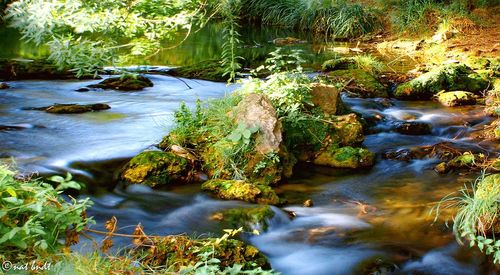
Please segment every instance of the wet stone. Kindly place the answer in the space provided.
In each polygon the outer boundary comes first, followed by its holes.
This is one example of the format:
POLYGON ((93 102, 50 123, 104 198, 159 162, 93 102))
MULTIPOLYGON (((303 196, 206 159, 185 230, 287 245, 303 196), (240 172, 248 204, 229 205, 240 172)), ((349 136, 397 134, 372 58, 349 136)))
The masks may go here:
POLYGON ((396 132, 407 135, 426 135, 431 134, 432 130, 432 126, 428 124, 423 122, 418 122, 412 121, 410 122, 400 122, 396 123, 394 130, 396 132))
POLYGON ((34 108, 25 108, 28 110, 37 110, 44 111, 48 113, 59 114, 74 114, 90 112, 105 110, 112 108, 108 105, 103 103, 97 103, 95 104, 89 104, 85 105, 75 104, 56 104, 44 107, 34 108))

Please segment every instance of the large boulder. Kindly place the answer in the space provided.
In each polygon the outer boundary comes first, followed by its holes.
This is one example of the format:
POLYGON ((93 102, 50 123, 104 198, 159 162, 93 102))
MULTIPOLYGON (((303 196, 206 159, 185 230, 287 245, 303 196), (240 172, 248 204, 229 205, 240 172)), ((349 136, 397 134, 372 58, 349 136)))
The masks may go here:
POLYGON ((319 154, 314 160, 314 164, 319 165, 327 166, 335 168, 349 168, 354 169, 361 168, 370 167, 374 165, 374 154, 368 150, 363 148, 355 148, 348 146, 344 147, 338 148, 328 148, 319 154))
POLYGON ((372 75, 360 69, 351 69, 349 70, 336 70, 328 73, 328 76, 332 81, 337 82, 341 81, 347 83, 343 90, 347 92, 351 95, 367 98, 384 97, 388 97, 387 89, 372 75))
POLYGON ((340 94, 340 90, 335 86, 318 83, 312 83, 310 93, 312 97, 312 103, 321 109, 327 117, 335 115, 340 112, 342 112, 345 108, 341 99, 340 94))
POLYGON ((258 127, 259 130, 256 135, 256 148, 257 152, 264 155, 273 152, 279 151, 279 148, 282 141, 282 126, 277 117, 276 112, 270 100, 265 95, 252 93, 245 96, 236 107, 233 111, 237 123, 246 125, 248 127, 258 127))
POLYGON ((163 185, 179 181, 182 182, 186 181, 188 174, 191 169, 189 161, 170 152, 154 151, 145 151, 136 156, 129 161, 123 169, 120 176, 120 179, 127 184, 142 184, 154 187, 158 185, 163 185))
POLYGON ((398 86, 394 92, 394 96, 399 99, 416 100, 430 99, 434 95, 443 90, 450 91, 466 91, 474 93, 480 92, 488 88, 488 81, 482 78, 468 67, 463 64, 448 64, 427 72, 412 80, 398 86))
POLYGON ((88 86, 90 88, 95 88, 116 90, 125 91, 135 91, 142 90, 147 87, 153 87, 153 82, 149 79, 141 75, 125 75, 118 77, 112 77, 104 80, 97 84, 93 84, 88 86))
POLYGON ((279 199, 274 190, 270 186, 257 183, 254 183, 243 180, 228 180, 214 179, 204 182, 202 185, 202 190, 214 193, 218 198, 228 200, 240 200, 253 203, 266 204, 279 204, 279 199))
POLYGON ((437 100, 443 105, 446 106, 451 107, 468 105, 472 105, 476 104, 476 98, 474 94, 469 92, 461 91, 455 91, 451 92, 441 92, 436 95, 437 100))

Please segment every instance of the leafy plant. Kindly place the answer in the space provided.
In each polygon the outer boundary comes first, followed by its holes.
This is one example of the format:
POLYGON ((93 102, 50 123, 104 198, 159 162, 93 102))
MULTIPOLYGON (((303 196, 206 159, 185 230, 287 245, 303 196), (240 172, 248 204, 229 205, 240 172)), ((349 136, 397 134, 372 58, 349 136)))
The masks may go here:
POLYGON ((238 38, 241 36, 238 32, 239 25, 238 22, 240 18, 238 17, 241 7, 241 0, 223 0, 220 4, 220 12, 223 18, 223 36, 224 42, 222 46, 222 61, 224 69, 225 70, 223 76, 229 76, 228 82, 235 81, 237 73, 242 68, 239 60, 244 59, 240 56, 238 56, 238 48, 241 44, 241 40, 238 38))
POLYGON ((458 242, 462 244, 462 239, 468 240, 470 248, 476 246, 487 255, 492 255, 495 263, 500 263, 500 240, 496 239, 498 232, 495 232, 498 223, 497 219, 500 214, 500 195, 499 174, 487 176, 484 173, 476 179, 470 190, 467 186, 460 190, 460 196, 456 197, 444 197, 435 209, 438 216, 440 207, 444 204, 446 208, 454 207, 458 207, 458 211, 454 219, 453 230, 458 242))
POLYGON ((14 173, 4 166, 0 166, 0 252, 0 258, 16 259, 20 257, 27 257, 34 254, 57 253, 65 244, 61 241, 67 234, 74 235, 82 230, 89 223, 93 221, 85 216, 85 211, 91 204, 90 199, 77 200, 73 198, 65 200, 61 197, 61 193, 68 188, 80 189, 80 185, 72 180, 70 174, 65 177, 55 176, 50 179, 58 184, 55 189, 51 184, 32 179, 21 180, 14 177, 14 173))

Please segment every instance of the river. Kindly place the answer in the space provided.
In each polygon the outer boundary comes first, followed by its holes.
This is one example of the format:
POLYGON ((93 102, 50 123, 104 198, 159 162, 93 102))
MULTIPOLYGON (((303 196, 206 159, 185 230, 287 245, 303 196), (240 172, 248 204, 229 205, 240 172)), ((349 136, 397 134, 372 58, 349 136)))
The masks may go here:
MULTIPOLYGON (((380 156, 386 151, 434 144, 445 141, 492 155, 498 154, 498 144, 478 144, 464 137, 472 129, 488 122, 479 106, 447 108, 432 102, 405 102, 392 99, 383 103, 378 99, 343 98, 354 111, 367 115, 379 114, 385 117, 366 138, 364 145, 378 155, 376 165, 368 171, 356 171, 301 165, 290 181, 278 187, 277 192, 292 202, 283 208, 272 207, 275 216, 267 220, 268 227, 258 235, 242 235, 243 239, 254 245, 267 255, 274 269, 285 274, 364 274, 376 269, 415 274, 494 274, 493 269, 479 251, 458 245, 450 229, 444 225, 451 213, 446 211, 434 222, 435 215, 429 212, 441 198, 472 182, 478 174, 440 175, 432 170, 438 159, 428 158, 406 162, 384 159, 380 156), (433 126, 432 134, 421 136, 408 136, 391 131, 387 124, 400 120, 428 122, 433 126), (315 207, 305 208, 300 202, 312 198, 315 207), (284 210, 296 212, 292 220, 284 210)), ((158 75, 147 75, 155 85, 140 92, 92 91, 82 93, 74 90, 99 81, 10 81, 11 89, 0 90, 0 126, 0 158, 14 162, 21 171, 50 174, 70 172, 88 186, 81 198, 90 196, 94 204, 87 214, 94 217, 99 229, 112 215, 117 217, 122 232, 131 233, 135 224, 141 223, 147 233, 160 235, 184 233, 192 235, 218 234, 229 225, 212 217, 223 209, 253 207, 248 203, 218 200, 199 191, 199 185, 178 186, 165 190, 153 190, 144 186, 115 187, 116 176, 124 162, 136 154, 160 141, 172 125, 172 115, 182 101, 192 107, 197 99, 217 98, 231 92, 235 87, 207 81, 183 79, 158 75), (106 111, 72 115, 56 115, 24 108, 45 106, 57 103, 83 103, 108 103, 112 108, 106 111)), ((180 65, 170 59, 175 57, 192 60, 198 43, 190 42, 185 47, 194 49, 189 53, 180 54, 183 49, 151 64, 180 65)), ((257 44, 264 44, 277 34, 267 34, 251 39, 257 44)), ((299 46, 316 56, 311 43, 299 46)), ((129 240, 118 240, 114 244, 125 246, 129 240)), ((201 56, 208 56, 207 49, 203 48, 201 56)), ((90 246, 91 242, 84 242, 80 247, 90 246)))

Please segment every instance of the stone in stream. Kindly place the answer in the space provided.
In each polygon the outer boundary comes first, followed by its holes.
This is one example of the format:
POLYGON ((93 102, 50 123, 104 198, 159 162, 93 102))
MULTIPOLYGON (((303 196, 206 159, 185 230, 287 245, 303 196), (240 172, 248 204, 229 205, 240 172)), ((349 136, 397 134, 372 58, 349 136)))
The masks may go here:
MULTIPOLYGON (((0 79, 9 80, 39 79, 47 79, 51 80, 58 79, 73 79, 77 78, 74 72, 69 70, 59 70, 57 66, 47 60, 43 59, 33 60, 16 58, 18 59, 0 59, 0 79)), ((78 78, 81 79, 97 79, 101 77, 92 75, 84 75, 78 78)))
POLYGON ((277 38, 272 41, 273 43, 274 44, 278 46, 282 46, 296 44, 301 44, 306 43, 308 42, 297 38, 291 37, 286 37, 284 38, 277 38))
POLYGON ((125 184, 144 184, 153 187, 160 185, 169 184, 175 182, 183 182, 188 181, 188 174, 192 169, 188 160, 169 152, 155 151, 145 151, 136 156, 129 161, 121 171, 120 178, 125 184))
POLYGON ((485 106, 486 104, 485 112, 487 115, 500 117, 500 78, 496 78, 493 82, 493 89, 489 91, 488 92, 485 99, 485 106))
POLYGON ((227 81, 228 77, 224 75, 225 71, 223 68, 222 63, 218 60, 207 60, 191 65, 183 66, 175 68, 170 69, 166 74, 178 77, 182 77, 186 78, 199 79, 222 82, 227 81))
POLYGON ((142 90, 148 87, 153 87, 153 82, 145 76, 139 75, 126 75, 118 77, 112 77, 104 80, 97 84, 88 85, 89 88, 94 88, 109 89, 123 91, 135 91, 142 90))
POLYGON ((332 81, 337 82, 341 81, 346 83, 343 91, 345 91, 352 95, 365 98, 388 97, 388 93, 386 88, 372 75, 360 69, 350 69, 348 70, 336 70, 328 73, 328 78, 332 81))
POLYGON ((476 98, 474 94, 469 92, 461 91, 455 91, 451 92, 441 92, 436 95, 437 100, 443 105, 446 106, 451 107, 468 105, 472 105, 476 104, 476 98))
POLYGON ((240 200, 253 203, 266 204, 279 204, 279 199, 276 193, 270 186, 257 183, 253 183, 242 180, 228 180, 214 179, 204 182, 202 185, 202 190, 211 192, 216 194, 218 198, 229 200, 240 200))
POLYGON ((401 134, 410 135, 427 135, 432 133, 432 129, 431 125, 423 122, 411 121, 407 122, 398 122, 395 124, 394 131, 395 131, 401 134))
POLYGON ((5 89, 7 89, 11 87, 6 83, 0 82, 0 90, 5 89))
POLYGON ((256 207, 249 207, 233 208, 224 210, 220 212, 213 213, 209 219, 220 221, 224 226, 224 228, 238 228, 243 227, 245 231, 250 231, 257 229, 265 231, 269 225, 268 221, 276 215, 269 205, 260 205, 256 207))
POLYGON ((39 110, 44 111, 48 113, 59 114, 74 114, 90 112, 96 111, 107 110, 111 108, 109 105, 102 103, 98 103, 94 104, 89 104, 85 105, 75 104, 56 104, 44 107, 34 108, 25 108, 31 110, 39 110))
POLYGON ((316 106, 321 108, 321 109, 327 117, 335 115, 344 111, 346 108, 343 103, 340 96, 340 90, 334 86, 317 83, 313 83, 311 86, 311 91, 310 91, 312 98, 312 103, 316 106))
POLYGON ((282 141, 282 126, 277 117, 276 112, 271 102, 266 95, 252 93, 245 96, 233 110, 237 123, 242 123, 249 127, 258 127, 259 130, 256 134, 256 151, 261 154, 266 154, 279 151, 279 148, 282 141))
POLYGON ((338 148, 328 148, 324 151, 319 154, 314 160, 314 164, 318 165, 327 166, 335 168, 349 168, 353 169, 370 167, 374 165, 374 160, 375 155, 367 149, 361 148, 355 148, 348 146, 344 147, 338 148))
POLYGON ((464 64, 448 64, 427 72, 412 80, 398 86, 394 92, 394 96, 399 99, 414 100, 422 100, 429 99, 442 90, 451 91, 465 91, 474 93, 478 93, 488 88, 489 82, 481 77, 464 64))

